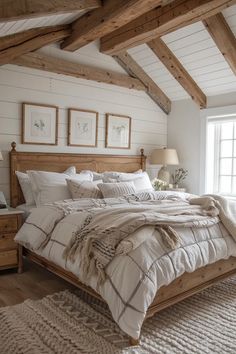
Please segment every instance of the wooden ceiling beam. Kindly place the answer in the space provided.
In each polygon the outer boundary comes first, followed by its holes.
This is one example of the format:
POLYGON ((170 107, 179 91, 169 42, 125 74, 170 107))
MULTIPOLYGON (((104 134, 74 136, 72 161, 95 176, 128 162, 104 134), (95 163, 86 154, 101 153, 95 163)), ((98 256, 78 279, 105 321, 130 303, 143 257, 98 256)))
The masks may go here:
POLYGON ((202 108, 206 108, 206 97, 205 95, 183 66, 177 58, 168 47, 164 42, 164 41, 158 38, 147 43, 147 44, 152 50, 159 59, 165 66, 168 70, 185 90, 198 105, 202 108))
POLYGON ((101 52, 113 55, 132 47, 142 44, 176 30, 180 28, 201 20, 220 12, 225 8, 236 3, 236 0, 176 0, 167 5, 154 9, 139 17, 120 28, 101 38, 101 52))
POLYGON ((36 53, 29 53, 12 60, 11 64, 13 64, 30 68, 46 71, 78 78, 83 79, 95 81, 127 88, 137 90, 146 91, 145 85, 137 79, 131 77, 124 74, 120 74, 115 72, 92 67, 89 66, 71 62, 66 60, 53 57, 42 54, 36 53))
POLYGON ((165 94, 156 84, 145 72, 133 59, 127 52, 122 52, 113 57, 126 71, 128 74, 140 80, 146 88, 147 93, 155 103, 157 103, 160 108, 167 114, 169 114, 171 110, 171 102, 167 96, 165 94))
POLYGON ((59 41, 70 35, 71 31, 70 27, 67 25, 62 25, 58 26, 54 26, 38 28, 31 29, 26 31, 3 37, 0 37, 0 66, 8 63, 19 56, 26 53, 33 51, 51 43, 59 41))
POLYGON ((236 75, 236 39, 233 33, 225 19, 222 13, 213 16, 203 21, 204 24, 214 41, 231 68, 234 74, 236 75))
POLYGON ((62 49, 70 51, 74 51, 99 38, 124 25, 135 18, 161 4, 163 0, 106 0, 101 8, 87 13, 74 22, 72 26, 73 31, 71 36, 64 41, 61 46, 62 49))
POLYGON ((101 6, 101 0, 44 0, 40 1, 36 0, 0 0, 0 22, 3 22, 19 20, 57 14, 68 13, 75 11, 89 10, 97 8, 101 6))

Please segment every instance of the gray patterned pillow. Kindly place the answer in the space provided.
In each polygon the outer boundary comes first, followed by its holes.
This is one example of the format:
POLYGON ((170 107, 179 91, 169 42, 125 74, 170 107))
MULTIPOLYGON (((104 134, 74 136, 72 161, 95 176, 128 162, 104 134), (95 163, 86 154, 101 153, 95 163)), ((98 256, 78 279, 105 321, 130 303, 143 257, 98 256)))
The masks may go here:
POLYGON ((89 181, 79 181, 71 179, 66 179, 67 185, 73 199, 84 198, 96 198, 94 199, 103 198, 102 193, 98 187, 97 188, 97 183, 102 181, 95 182, 89 181))
POLYGON ((111 183, 104 183, 98 184, 98 188, 100 189, 102 193, 104 198, 106 198, 117 197, 135 193, 136 191, 133 181, 128 181, 130 182, 111 183))

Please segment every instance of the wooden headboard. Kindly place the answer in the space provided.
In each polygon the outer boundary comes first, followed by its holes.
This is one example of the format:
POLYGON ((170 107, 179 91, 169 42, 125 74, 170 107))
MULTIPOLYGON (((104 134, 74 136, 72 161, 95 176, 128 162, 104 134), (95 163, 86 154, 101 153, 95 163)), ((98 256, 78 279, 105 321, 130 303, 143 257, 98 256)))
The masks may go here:
POLYGON ((92 154, 59 153, 29 152, 20 152, 16 151, 16 144, 14 141, 11 145, 12 148, 10 152, 10 194, 11 206, 15 207, 25 202, 15 171, 19 171, 24 172, 28 170, 35 170, 57 172, 62 172, 70 166, 75 166, 78 173, 80 170, 90 170, 99 172, 110 171, 129 172, 133 172, 139 169, 146 170, 146 157, 142 148, 140 151, 140 155, 114 155, 92 154))

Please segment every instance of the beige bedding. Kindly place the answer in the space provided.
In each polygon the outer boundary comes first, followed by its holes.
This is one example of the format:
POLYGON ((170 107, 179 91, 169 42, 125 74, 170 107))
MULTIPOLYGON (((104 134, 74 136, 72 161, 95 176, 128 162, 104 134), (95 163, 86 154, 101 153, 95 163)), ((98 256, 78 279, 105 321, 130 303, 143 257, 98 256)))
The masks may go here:
POLYGON ((124 332, 135 338, 139 337, 141 327, 147 309, 152 302, 157 291, 161 286, 170 284, 176 278, 186 272, 191 272, 203 266, 231 256, 236 256, 236 243, 222 223, 218 216, 207 216, 205 211, 198 205, 190 205, 188 198, 180 198, 169 195, 165 200, 158 200, 158 196, 154 193, 123 198, 115 198, 99 200, 93 199, 61 202, 38 208, 33 211, 16 236, 16 241, 56 264, 72 272, 82 281, 98 291, 108 304, 114 319, 124 332), (94 273, 89 278, 83 271, 83 260, 79 251, 74 259, 62 255, 71 248, 82 225, 89 226, 91 219, 88 215, 99 215, 104 222, 99 231, 106 229, 109 214, 109 224, 117 222, 116 226, 120 228, 119 219, 117 212, 121 210, 121 215, 129 214, 131 210, 139 216, 145 210, 152 214, 159 214, 161 222, 171 220, 171 226, 178 235, 180 242, 172 249, 166 245, 160 232, 153 226, 146 224, 134 232, 129 233, 115 245, 116 251, 104 268, 105 276, 105 281, 100 284, 98 275, 94 273), (124 244, 127 240, 130 246, 128 253, 124 244))

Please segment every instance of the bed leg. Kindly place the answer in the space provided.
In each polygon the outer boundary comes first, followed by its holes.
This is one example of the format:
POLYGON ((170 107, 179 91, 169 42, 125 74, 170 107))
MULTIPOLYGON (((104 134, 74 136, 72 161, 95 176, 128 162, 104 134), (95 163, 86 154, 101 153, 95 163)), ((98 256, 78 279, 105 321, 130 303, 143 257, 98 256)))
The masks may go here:
POLYGON ((21 274, 23 271, 23 249, 21 245, 19 245, 18 248, 18 274, 21 274))
POLYGON ((140 341, 138 337, 138 339, 135 339, 131 337, 129 337, 129 342, 130 346, 135 346, 139 345, 140 341))

